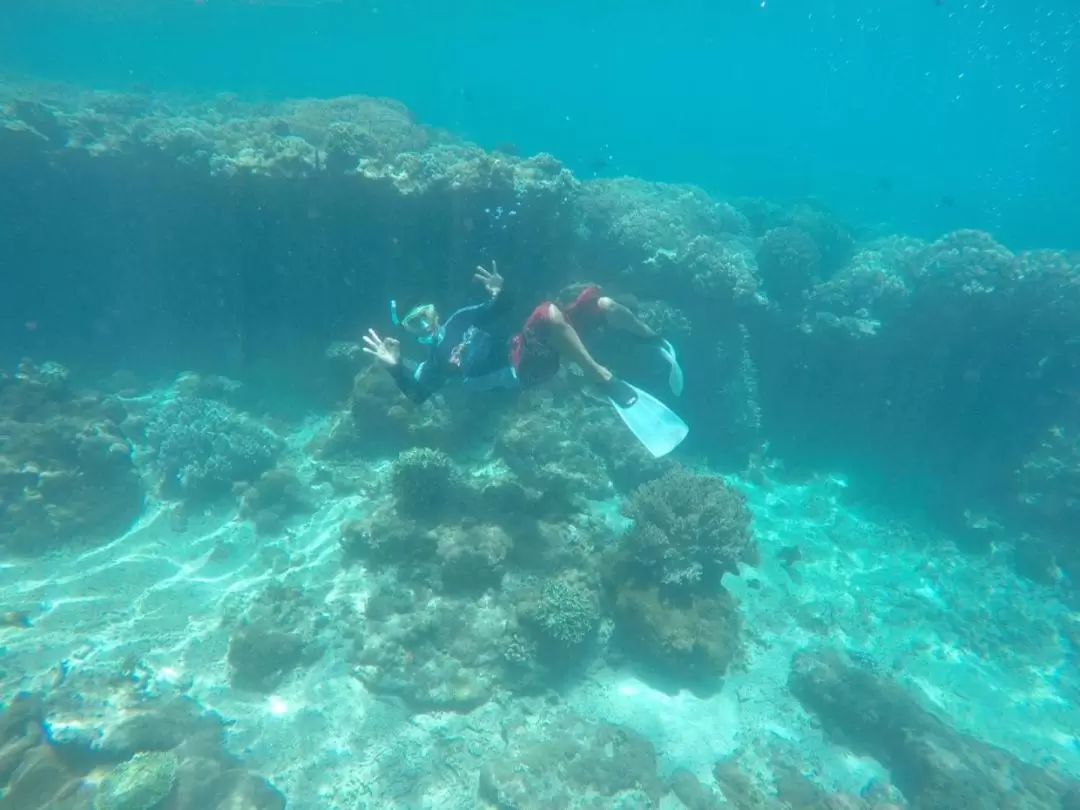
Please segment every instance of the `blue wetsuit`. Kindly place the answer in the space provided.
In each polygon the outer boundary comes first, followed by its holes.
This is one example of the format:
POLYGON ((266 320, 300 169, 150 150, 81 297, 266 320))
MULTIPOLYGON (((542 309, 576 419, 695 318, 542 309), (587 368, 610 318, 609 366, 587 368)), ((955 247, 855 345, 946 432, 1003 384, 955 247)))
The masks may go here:
POLYGON ((485 303, 462 308, 456 311, 443 323, 432 344, 427 359, 417 366, 405 360, 390 368, 390 372, 404 394, 413 402, 422 403, 447 383, 456 382, 469 390, 518 387, 517 375, 510 358, 508 340, 496 338, 489 330, 493 323, 507 311, 510 303, 505 292, 501 292, 485 303))

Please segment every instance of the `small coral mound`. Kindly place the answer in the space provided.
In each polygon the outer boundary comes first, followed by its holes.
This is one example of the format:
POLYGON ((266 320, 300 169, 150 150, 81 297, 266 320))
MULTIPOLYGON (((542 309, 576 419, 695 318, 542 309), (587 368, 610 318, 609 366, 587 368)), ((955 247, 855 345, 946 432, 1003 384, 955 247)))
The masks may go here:
POLYGON ((102 782, 93 802, 93 810, 151 810, 159 805, 171 792, 176 778, 177 758, 170 752, 146 752, 137 754, 127 761, 114 768, 102 782))
POLYGON ((439 533, 437 544, 437 558, 443 589, 455 591, 482 591, 489 588, 498 588, 506 571, 507 558, 512 546, 511 536, 503 529, 495 525, 480 524, 469 528, 459 527, 444 527, 439 533))
POLYGON ((827 213, 811 205, 797 205, 792 212, 789 224, 807 234, 813 241, 820 255, 820 264, 822 276, 827 278, 840 269, 848 262, 854 252, 855 241, 847 227, 827 213))
POLYGON ((612 495, 612 488, 602 461, 580 438, 580 424, 550 408, 526 414, 513 413, 511 418, 504 421, 495 445, 496 452, 523 485, 562 495, 568 502, 577 497, 601 499, 612 495))
POLYGON ((452 460, 442 451, 426 448, 415 448, 401 453, 393 463, 390 476, 391 486, 398 511, 403 515, 422 520, 435 520, 460 508, 468 497, 467 485, 463 482, 452 460))
POLYGON ((469 407, 447 407, 437 396, 420 405, 414 404, 402 395, 392 377, 376 365, 370 365, 357 373, 353 379, 349 409, 329 432, 316 441, 312 451, 327 460, 361 457, 381 457, 392 456, 410 447, 421 446, 440 449, 452 453, 474 446, 494 424, 488 413, 493 404, 488 401, 470 401, 469 407))
POLYGON ((769 296, 782 306, 796 306, 801 303, 802 295, 810 289, 820 274, 822 259, 820 251, 811 236, 801 229, 793 227, 779 227, 766 232, 757 253, 758 270, 769 296))
POLYGON ((437 597, 427 587, 385 585, 372 594, 365 607, 365 631, 363 640, 354 650, 355 676, 370 690, 378 694, 398 696, 416 710, 453 711, 470 711, 490 699, 496 687, 498 673, 498 628, 505 626, 507 618, 503 609, 494 601, 437 597))
POLYGON ((227 654, 231 680, 237 687, 259 691, 264 691, 274 687, 294 669, 310 664, 319 658, 323 650, 318 641, 319 612, 309 596, 299 589, 285 586, 274 586, 269 588, 256 599, 234 627, 227 654))
POLYGON ((241 486, 239 514, 242 518, 253 520, 258 534, 273 534, 281 532, 291 517, 311 512, 313 507, 310 492, 291 470, 280 468, 264 472, 256 481, 241 486))
POLYGON ((188 498, 211 498, 227 494, 235 482, 254 479, 273 466, 283 447, 281 439, 269 429, 219 401, 193 396, 178 396, 168 400, 152 414, 146 429, 147 438, 156 455, 156 463, 164 493, 188 498))
POLYGON ((534 634, 542 645, 558 648, 560 652, 581 646, 592 634, 599 622, 599 606, 597 596, 581 585, 562 580, 545 582, 536 601, 526 605, 522 613, 523 622, 532 628, 534 634))
POLYGON ((694 595, 684 600, 673 601, 655 587, 644 588, 629 585, 619 589, 616 600, 616 626, 622 645, 630 655, 651 670, 706 691, 717 684, 716 679, 723 676, 739 651, 740 619, 733 599, 722 589, 714 595, 694 595))
POLYGON ((379 507, 370 515, 358 520, 347 521, 341 525, 340 545, 346 563, 362 560, 377 564, 389 565, 407 562, 418 564, 429 563, 435 554, 438 542, 434 530, 421 527, 415 521, 403 520, 391 509, 379 507))
POLYGON ((750 530, 751 515, 744 497, 715 476, 694 474, 679 468, 636 489, 622 508, 635 525, 624 537, 623 552, 634 576, 645 582, 680 590, 714 589, 725 572, 738 572, 737 562, 755 563, 758 555, 750 530))

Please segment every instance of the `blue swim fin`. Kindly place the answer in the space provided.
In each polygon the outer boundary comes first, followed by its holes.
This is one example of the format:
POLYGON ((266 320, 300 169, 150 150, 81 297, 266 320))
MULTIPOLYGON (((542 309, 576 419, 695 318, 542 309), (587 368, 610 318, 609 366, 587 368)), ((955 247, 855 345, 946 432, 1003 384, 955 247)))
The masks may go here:
POLYGON ((665 360, 670 364, 669 377, 669 385, 672 392, 675 396, 681 396, 684 386, 684 376, 683 371, 679 362, 674 348, 669 341, 663 340, 659 346, 660 351, 665 360))
POLYGON ((623 421, 655 459, 665 456, 677 447, 688 435, 689 428, 681 418, 655 397, 621 380, 616 380, 617 389, 609 393, 609 399, 623 421))

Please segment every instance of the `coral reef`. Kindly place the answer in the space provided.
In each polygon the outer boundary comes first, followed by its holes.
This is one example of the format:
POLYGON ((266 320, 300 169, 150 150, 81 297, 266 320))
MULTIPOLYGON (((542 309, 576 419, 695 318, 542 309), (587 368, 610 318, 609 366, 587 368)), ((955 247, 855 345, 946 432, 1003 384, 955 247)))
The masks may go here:
POLYGON ((739 633, 741 621, 733 599, 723 589, 715 595, 694 595, 675 601, 654 586, 646 588, 626 584, 616 586, 615 614, 617 631, 622 647, 637 663, 662 676, 670 683, 687 684, 703 694, 715 691, 740 649, 739 633))
POLYGON ((612 490, 603 462, 572 428, 573 417, 551 409, 542 409, 532 413, 516 414, 507 419, 496 441, 495 450, 511 470, 524 485, 548 492, 556 492, 566 498, 581 497, 601 499, 611 494, 612 490))
MULTIPOLYGON (((764 490, 764 454, 784 459, 770 470, 852 469, 895 499, 919 500, 935 517, 980 503, 1009 525, 1000 534, 1032 540, 1012 558, 1018 569, 1054 587, 1075 576, 1077 328, 1080 314, 1080 256, 1050 251, 1013 252, 979 231, 957 231, 932 241, 901 237, 863 240, 816 205, 716 200, 695 187, 626 180, 578 181, 554 157, 497 155, 416 123, 398 103, 364 98, 259 104, 55 90, 29 95, 0 85, 0 182, 22 205, 9 212, 10 229, 33 236, 5 246, 11 264, 38 267, 34 301, 4 300, 3 345, 16 353, 34 345, 28 322, 68 323, 100 338, 70 353, 91 369, 131 359, 156 367, 207 369, 178 378, 167 401, 139 415, 153 395, 121 374, 106 384, 115 397, 74 390, 62 367, 25 365, 0 381, 0 545, 5 551, 42 552, 79 538, 99 542, 123 534, 143 509, 136 446, 145 443, 163 495, 195 502, 194 521, 210 499, 238 496, 240 518, 221 531, 261 542, 242 569, 221 575, 217 541, 180 563, 176 552, 133 555, 166 583, 180 564, 203 582, 226 576, 277 583, 250 604, 229 605, 211 656, 239 690, 317 692, 328 643, 346 644, 356 693, 425 717, 400 725, 418 728, 457 713, 504 712, 507 691, 554 702, 559 678, 630 661, 668 687, 710 692, 771 629, 743 626, 738 612, 787 574, 793 623, 820 635, 832 631, 820 599, 802 603, 791 563, 742 582, 741 606, 723 588, 724 575, 759 562, 746 503, 722 478, 650 458, 572 368, 520 399, 436 397, 419 407, 402 398, 391 378, 347 342, 370 325, 388 334, 387 299, 460 304, 474 263, 495 258, 513 282, 512 331, 537 303, 591 279, 623 297, 652 325, 677 341, 689 385, 675 405, 694 427, 693 451, 736 470, 752 457, 764 490), (250 416, 287 395, 305 418, 333 403, 338 418, 307 446, 321 459, 313 477, 273 430, 250 416), (334 524, 349 566, 308 591, 296 584, 333 555, 334 524), (41 209, 71 240, 42 239, 41 209), (84 282, 71 289, 70 255, 84 254, 84 282), (312 515, 302 549, 293 534, 299 514, 312 515), (620 494, 631 526, 604 510, 620 494), (315 489, 329 481, 337 498, 316 502, 315 489)), ((14 703, 5 713, 0 806, 85 810, 141 762, 175 762, 170 807, 283 808, 283 798, 218 750, 220 729, 186 702, 154 703, 135 664, 94 691, 64 687, 48 723, 14 703), (81 748, 108 774, 95 794, 88 763, 59 756, 81 748)), ((504 807, 653 808, 672 791, 686 807, 891 809, 904 803, 896 791, 829 796, 794 763, 773 757, 767 790, 732 760, 701 770, 660 779, 652 746, 626 728, 552 716, 550 707, 481 752, 463 780, 487 802, 504 807)), ((1073 785, 951 730, 882 677, 822 652, 798 655, 790 686, 831 733, 882 760, 918 809, 1004 807, 1016 796, 1035 810, 1077 802, 1073 785)), ((950 605, 943 627, 988 659, 996 642, 1024 645, 1009 622, 981 639, 963 637, 985 614, 950 605)), ((594 336, 619 373, 666 397, 666 387, 622 340, 594 336)), ((1025 620, 1041 647, 1053 647, 1055 628, 1025 620)), ((339 750, 374 744, 363 725, 339 750)), ((149 613, 161 588, 131 599, 149 613)))
POLYGON ((490 588, 498 588, 507 569, 508 558, 513 548, 513 541, 509 533, 501 526, 481 523, 465 527, 446 527, 440 531, 436 544, 436 556, 441 585, 445 591, 483 591, 490 588))
POLYGON ((66 368, 48 362, 39 366, 24 361, 14 375, 0 374, 0 549, 19 554, 38 554, 65 545, 82 542, 94 543, 112 539, 127 529, 141 513, 144 489, 132 459, 132 446, 120 426, 126 416, 120 404, 92 393, 73 389, 66 368))
POLYGON ((426 447, 452 454, 461 453, 484 438, 491 425, 490 412, 493 404, 485 399, 469 403, 469 407, 448 406, 439 395, 418 406, 402 396, 392 378, 379 366, 370 363, 355 374, 348 408, 326 434, 318 439, 313 449, 324 458, 332 460, 357 455, 368 457, 382 457, 393 456, 412 447, 426 447))
POLYGON ((330 620, 318 608, 309 595, 297 589, 276 585, 266 589, 235 622, 228 647, 227 659, 233 684, 241 688, 264 692, 274 687, 293 669, 313 663, 322 655, 323 650, 318 638, 318 630, 330 620))
POLYGON ((781 227, 769 230, 763 238, 756 255, 758 270, 769 296, 784 306, 801 308, 803 294, 808 292, 820 275, 822 259, 819 249, 810 236, 803 230, 793 227, 781 227))
POLYGON ((452 460, 443 452, 427 448, 414 448, 403 452, 393 461, 390 472, 390 484, 397 510, 402 516, 428 523, 436 523, 455 512, 459 514, 468 509, 472 492, 458 472, 452 460))
POLYGON ((402 520, 393 508, 384 505, 377 508, 369 515, 361 519, 348 521, 342 524, 340 542, 345 561, 362 560, 377 564, 398 564, 408 562, 419 567, 433 559, 438 545, 438 535, 435 529, 418 526, 415 522, 402 520))
POLYGON ((240 502, 238 512, 241 518, 252 520, 258 532, 264 535, 277 534, 284 530, 290 518, 310 513, 313 508, 312 496, 308 488, 290 468, 277 468, 265 472, 252 482, 239 484, 240 502))
POLYGON ((519 602, 519 621, 529 627, 539 643, 550 650, 554 648, 553 658, 565 658, 566 654, 584 644, 596 629, 601 617, 598 595, 582 584, 561 579, 544 582, 535 599, 519 602))
MULTIPOLYGON (((748 327, 762 424, 767 426, 771 452, 802 466, 823 462, 879 469, 883 480, 930 481, 937 510, 978 498, 988 503, 1014 503, 1017 470, 1068 404, 1058 392, 1076 389, 1077 371, 1069 357, 1080 305, 1077 255, 1053 250, 1012 252, 984 233, 964 229, 931 241, 895 236, 867 240, 812 201, 785 206, 750 198, 719 200, 694 187, 624 179, 580 181, 548 154, 525 159, 484 150, 417 122, 395 102, 360 97, 250 104, 232 96, 199 99, 90 92, 67 86, 0 86, 0 137, 14 159, 3 163, 3 180, 30 212, 76 188, 82 201, 109 200, 113 183, 133 190, 122 212, 86 203, 57 212, 57 226, 72 234, 98 234, 79 243, 88 267, 108 267, 108 277, 87 280, 87 299, 74 303, 60 247, 39 239, 41 256, 11 255, 41 268, 34 306, 14 300, 6 324, 70 320, 70 312, 140 311, 149 256, 158 262, 156 294, 170 303, 156 318, 115 319, 86 361, 105 362, 136 344, 162 364, 174 363, 180 346, 188 367, 221 367, 230 356, 323 403, 327 387, 310 362, 366 325, 385 324, 385 300, 435 298, 457 305, 460 274, 481 256, 496 257, 514 280, 515 309, 507 328, 523 321, 533 303, 585 278, 639 296, 680 339, 689 379, 711 383, 687 390, 682 407, 695 425, 695 445, 720 457, 732 447, 728 414, 716 419, 715 396, 739 370, 715 358, 718 343, 732 351, 735 327, 748 327), (119 267, 103 252, 118 239, 129 245, 132 261, 119 267), (179 189, 161 217, 160 188, 179 189), (172 239, 186 248, 161 255, 154 245, 172 239), (775 269, 797 256, 795 276, 775 269), (767 306, 778 295, 800 305, 767 306), (223 267, 246 268, 237 276, 219 271, 223 267)), ((358 373, 348 411, 316 444, 328 459, 393 455, 418 445, 457 455, 490 437, 498 420, 475 402, 462 409, 434 400, 417 409, 403 400, 383 370, 349 359, 333 373, 358 373)), ((588 452, 575 459, 583 485, 603 488, 588 452)), ((11 227, 33 234, 41 227, 32 216, 17 209, 11 227)), ((7 329, 13 352, 30 345, 23 329, 7 329)), ((750 441, 739 452, 758 452, 750 441)))
POLYGON ((675 469, 658 479, 641 486, 633 492, 623 506, 625 514, 635 522, 623 540, 623 555, 631 573, 645 582, 657 584, 669 589, 707 592, 716 588, 724 572, 738 572, 738 562, 754 564, 758 557, 750 529, 751 516, 743 496, 715 476, 692 473, 684 469, 675 469))
POLYGON ((827 731, 879 760, 895 775, 897 786, 914 807, 924 810, 951 810, 959 806, 982 810, 995 810, 1011 806, 1034 810, 1056 810, 1073 805, 1080 794, 1080 782, 1023 762, 1007 752, 955 731, 889 678, 853 662, 846 656, 833 650, 806 650, 796 655, 789 683, 791 691, 818 717, 827 731))
POLYGON ((273 466, 283 447, 282 440, 271 430, 218 401, 199 397, 181 395, 169 399, 154 409, 146 424, 146 437, 154 453, 154 460, 164 494, 197 500, 217 497, 229 492, 236 482, 254 480, 273 466))
MULTIPOLYGON (((249 772, 222 750, 220 721, 177 716, 159 708, 135 707, 126 724, 142 726, 142 734, 126 735, 127 741, 145 747, 115 746, 99 749, 90 756, 82 745, 56 739, 63 720, 55 705, 70 697, 71 685, 64 684, 45 699, 40 695, 25 693, 16 696, 0 711, 0 748, 4 753, 5 768, 0 769, 0 807, 4 810, 137 810, 202 810, 228 807, 237 810, 285 810, 285 797, 261 778, 249 772), (90 774, 95 766, 105 771, 98 779, 90 774)), ((80 680, 79 687, 92 687, 80 696, 83 706, 78 725, 88 738, 101 737, 103 730, 85 710, 100 696, 103 684, 80 680)))
POLYGON ((470 711, 490 699, 499 680, 498 628, 506 623, 506 611, 496 602, 436 598, 423 586, 400 586, 387 584, 371 596, 365 610, 367 632, 354 649, 355 676, 374 693, 402 698, 413 711, 470 711))
POLYGON ((481 799, 496 807, 529 810, 556 807, 578 810, 589 808, 609 810, 654 807, 666 790, 657 773, 657 756, 651 744, 632 730, 566 715, 554 727, 536 731, 517 728, 510 738, 507 753, 486 763, 480 773, 479 794, 481 799))

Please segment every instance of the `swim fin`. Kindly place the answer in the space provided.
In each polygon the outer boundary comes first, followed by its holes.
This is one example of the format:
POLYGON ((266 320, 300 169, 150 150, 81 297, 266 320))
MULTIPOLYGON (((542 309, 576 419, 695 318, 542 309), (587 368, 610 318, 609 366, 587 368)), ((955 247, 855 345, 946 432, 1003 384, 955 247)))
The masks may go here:
POLYGON ((669 385, 672 392, 675 396, 681 396, 684 386, 684 376, 683 371, 679 362, 674 348, 670 342, 666 340, 662 340, 659 346, 661 354, 670 365, 669 376, 669 385))
POLYGON ((652 395, 616 378, 611 381, 608 395, 610 401, 625 424, 655 458, 660 458, 675 449, 688 436, 689 428, 681 418, 652 395))

